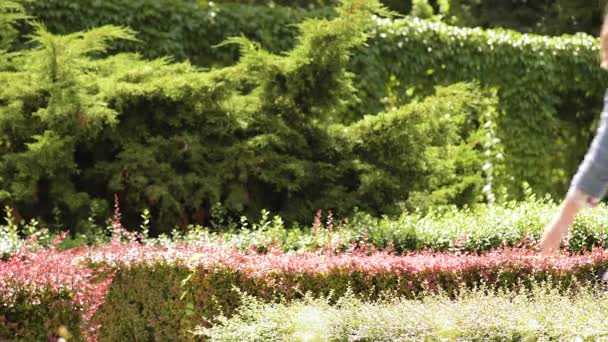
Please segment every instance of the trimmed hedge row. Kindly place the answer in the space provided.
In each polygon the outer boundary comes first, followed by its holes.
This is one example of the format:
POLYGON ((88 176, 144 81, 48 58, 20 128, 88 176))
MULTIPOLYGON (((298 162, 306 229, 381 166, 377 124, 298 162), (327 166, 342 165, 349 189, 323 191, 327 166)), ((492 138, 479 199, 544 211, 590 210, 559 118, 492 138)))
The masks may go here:
POLYGON ((12 321, 0 335, 3 340, 26 332, 31 337, 55 333, 60 325, 68 326, 76 335, 75 324, 80 320, 64 313, 76 312, 80 314, 82 333, 104 340, 158 339, 189 340, 193 337, 187 332, 221 312, 231 316, 241 303, 239 294, 233 290, 235 286, 256 297, 265 300, 291 300, 301 298, 303 293, 344 295, 348 290, 376 299, 385 293, 412 298, 425 291, 443 291, 451 295, 462 286, 470 287, 483 283, 494 288, 530 287, 539 282, 549 282, 561 290, 574 289, 593 284, 608 266, 608 254, 600 249, 584 255, 545 258, 523 251, 502 250, 483 255, 462 255, 421 253, 402 256, 395 256, 385 252, 376 252, 369 255, 357 253, 338 254, 306 253, 300 254, 273 252, 267 254, 247 253, 203 243, 180 244, 169 248, 158 246, 144 246, 136 243, 122 244, 115 243, 106 246, 61 252, 54 250, 45 250, 17 255, 9 263, 0 261, 0 296, 4 299, 0 309, 0 321, 12 321), (62 294, 70 294, 74 305, 50 316, 58 319, 46 322, 21 320, 14 321, 14 317, 38 317, 48 312, 62 294), (106 269, 92 278, 90 269, 106 269), (26 297, 19 293, 33 294, 26 297))
MULTIPOLYGON (((261 6, 239 3, 225 3, 217 4, 193 0, 136 0, 127 2, 118 0, 107 1, 83 0, 77 3, 66 1, 34 1, 25 3, 27 13, 45 23, 50 31, 57 34, 66 34, 90 29, 106 25, 127 26, 136 31, 139 42, 115 42, 110 52, 127 51, 140 53, 147 58, 158 58, 169 56, 178 60, 188 59, 193 63, 200 66, 221 66, 233 64, 239 58, 239 49, 235 46, 213 47, 230 37, 243 36, 258 42, 265 48, 273 52, 286 51, 293 47, 298 29, 293 25, 314 17, 330 17, 335 16, 334 6, 323 6, 313 10, 280 6, 261 6)), ((31 30, 28 26, 22 26, 22 35, 31 30)))
POLYGON ((7 260, 0 260, 0 341, 32 341, 53 340, 58 337, 90 340, 95 337, 98 326, 93 316, 103 302, 112 279, 112 272, 102 267, 88 267, 84 262, 87 251, 77 250, 59 251, 55 247, 59 242, 58 238, 50 248, 39 248, 30 244, 19 253, 14 254, 7 260), (27 250, 33 247, 33 251, 27 250))
POLYGON ((441 290, 452 293, 462 285, 473 286, 482 282, 494 288, 511 288, 524 284, 528 286, 535 282, 549 281, 560 288, 575 288, 595 281, 608 264, 605 252, 598 251, 581 257, 567 257, 548 259, 525 253, 497 252, 481 256, 437 254, 416 254, 400 257, 380 252, 369 255, 346 254, 340 255, 304 254, 299 255, 275 253, 264 255, 234 253, 217 263, 195 262, 192 275, 182 288, 177 281, 188 273, 188 268, 165 262, 147 264, 137 263, 121 269, 114 279, 105 306, 100 312, 100 321, 105 322, 100 331, 101 336, 113 340, 125 339, 136 330, 138 336, 178 336, 194 321, 204 318, 210 319, 219 313, 218 308, 228 315, 240 304, 238 293, 233 291, 233 286, 263 300, 290 300, 301 298, 303 293, 326 294, 331 291, 337 296, 342 296, 349 288, 374 300, 386 292, 412 299, 424 290, 441 290), (190 306, 195 315, 189 313, 190 306), (141 315, 131 315, 138 311, 141 315), (186 294, 180 302, 185 290, 186 294))
POLYGON ((536 1, 528 1, 478 0, 449 0, 449 10, 447 16, 449 21, 461 26, 491 28, 499 27, 511 29, 523 32, 529 32, 548 35, 560 35, 566 33, 584 32, 595 35, 599 33, 602 22, 606 1, 564 0, 536 1))

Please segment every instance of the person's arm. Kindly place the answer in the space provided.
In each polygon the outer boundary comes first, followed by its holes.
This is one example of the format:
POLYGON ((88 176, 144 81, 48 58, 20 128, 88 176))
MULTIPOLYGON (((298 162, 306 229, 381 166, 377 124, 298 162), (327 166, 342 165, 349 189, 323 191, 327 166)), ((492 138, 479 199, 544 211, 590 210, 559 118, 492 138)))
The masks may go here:
MULTIPOLYGON (((568 232, 579 210, 586 207, 592 207, 596 205, 599 199, 605 195, 608 189, 608 91, 604 100, 604 107, 601 117, 600 126, 583 162, 574 177, 567 195, 561 204, 558 212, 551 222, 545 228, 539 246, 545 255, 556 254, 559 250, 561 240, 568 232)), ((600 43, 600 67, 608 71, 608 6, 605 14, 599 39, 600 43)))
POLYGON ((550 223, 546 226, 539 246, 543 254, 548 255, 556 255, 559 250, 561 240, 567 233, 574 220, 576 215, 580 209, 587 207, 593 206, 597 203, 587 195, 578 190, 576 190, 568 193, 568 194, 562 203, 557 214, 550 223))
POLYGON ((605 16, 600 34, 600 65, 602 69, 608 70, 608 11, 605 16))

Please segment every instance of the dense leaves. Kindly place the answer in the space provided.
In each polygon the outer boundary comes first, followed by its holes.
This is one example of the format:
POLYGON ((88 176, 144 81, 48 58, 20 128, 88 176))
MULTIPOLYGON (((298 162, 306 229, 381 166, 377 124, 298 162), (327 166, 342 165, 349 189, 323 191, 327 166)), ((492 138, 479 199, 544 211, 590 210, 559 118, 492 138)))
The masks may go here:
MULTIPOLYGON (((210 208, 218 202, 235 215, 255 216, 262 207, 281 212, 286 219, 304 221, 319 207, 344 212, 356 205, 374 213, 396 212, 395 202, 411 208, 440 203, 471 204, 479 199, 480 177, 484 176, 483 186, 490 186, 486 198, 507 193, 513 198, 522 198, 521 184, 526 180, 537 194, 562 195, 590 140, 601 104, 605 78, 597 66, 597 40, 583 34, 556 38, 521 34, 512 31, 457 28, 431 20, 408 19, 393 21, 380 18, 355 30, 372 34, 367 47, 338 41, 298 41, 296 26, 286 25, 312 17, 327 18, 327 14, 264 4, 240 11, 242 5, 182 2, 156 8, 151 1, 116 4, 95 2, 85 6, 66 6, 60 2, 28 2, 30 13, 39 15, 56 32, 68 32, 110 22, 135 27, 140 43, 124 39, 110 43, 110 51, 138 50, 147 56, 171 55, 178 59, 188 58, 199 65, 227 65, 237 59, 239 46, 244 53, 240 66, 209 81, 233 83, 216 90, 214 102, 225 100, 213 113, 218 119, 225 114, 219 140, 216 133, 205 135, 205 144, 195 147, 203 121, 187 120, 191 127, 182 134, 164 133, 162 138, 150 139, 116 143, 108 152, 99 146, 119 139, 117 133, 94 142, 95 150, 80 147, 73 152, 88 159, 89 164, 122 156, 120 165, 103 162, 78 183, 96 189, 83 191, 94 199, 109 199, 112 191, 149 187, 145 195, 133 194, 123 201, 129 219, 138 216, 134 213, 148 206, 164 224, 208 222, 210 208), (397 184, 396 171, 358 161, 340 127, 333 129, 332 124, 352 124, 368 114, 387 112, 435 93, 435 86, 463 82, 478 82, 487 97, 486 87, 496 89, 496 109, 489 120, 470 119, 493 126, 490 140, 475 139, 491 157, 483 160, 484 174, 479 173, 480 158, 470 153, 474 132, 463 132, 460 143, 452 141, 448 145, 423 154, 431 159, 449 149, 459 155, 444 165, 422 161, 417 166, 431 165, 441 173, 409 182, 415 187, 397 184), (172 29, 153 32, 143 27, 153 18, 163 18, 172 29), (229 36, 242 35, 240 43, 211 48, 229 36), (187 145, 186 154, 207 155, 184 162, 185 154, 168 152, 187 145), (128 17, 115 13, 122 6, 133 6, 128 17), (194 180, 199 174, 213 175, 205 184, 194 180), (158 164, 170 153, 170 166, 158 164), (447 172, 457 173, 457 179, 445 180, 447 172), (184 207, 183 198, 194 197, 193 203, 184 207), (314 188, 320 195, 301 194, 314 188), (185 189, 201 188, 194 196, 185 189), (352 59, 344 49, 354 48, 352 59), (175 177, 177 170, 190 176, 175 177), (304 66, 305 61, 314 61, 315 66, 304 66), (311 44, 327 47, 316 51, 311 44), (280 111, 285 119, 274 120, 280 111), (240 82, 225 76, 232 73, 240 82), (115 174, 124 171, 133 177, 115 174), (501 155, 505 160, 489 160, 501 155), (423 187, 427 193, 416 193, 423 187)), ((108 107, 121 113, 117 130, 124 136, 143 124, 126 118, 122 113, 141 118, 151 111, 162 121, 161 113, 201 112, 186 105, 177 110, 175 106, 193 97, 173 97, 171 105, 148 99, 113 99, 116 92, 102 96, 108 107)), ((101 217, 108 205, 96 200, 92 210, 80 210, 86 216, 101 217)), ((326 26, 298 25, 321 40, 326 26)), ((49 211, 66 212, 65 204, 36 209, 49 218, 49 211)), ((45 180, 40 180, 41 195, 54 193, 45 180)), ((455 10, 461 5, 429 2, 436 7, 455 10)), ((36 94, 33 107, 44 105, 45 99, 36 94)), ((71 211, 85 196, 71 199, 71 211)), ((118 69, 119 59, 103 64, 118 69)), ((26 196, 29 190, 19 186, 15 190, 26 196)), ((54 138, 37 131, 32 136, 54 138)), ((167 124, 155 123, 157 132, 167 124)), ((140 83, 152 82, 152 78, 141 78, 140 83)), ((62 153, 71 153, 67 144, 62 153)), ((398 166, 396 157, 390 167, 398 166)), ((399 172, 402 179, 409 171, 399 172)), ((149 65, 154 69, 164 63, 149 65)), ((317 18, 310 23, 325 22, 317 18)))
POLYGON ((543 34, 556 36, 567 33, 585 32, 589 34, 598 35, 602 20, 605 1, 540 0, 536 1, 506 0, 451 0, 447 18, 451 22, 461 26, 491 28, 502 27, 523 32, 543 34))
POLYGON ((353 75, 347 69, 352 49, 363 45, 376 24, 370 15, 385 16, 389 13, 376 2, 344 2, 334 19, 310 19, 299 25, 301 33, 294 48, 282 54, 274 54, 242 36, 226 42, 240 46, 242 58, 233 66, 203 72, 186 62, 174 64, 164 59, 146 61, 131 53, 103 57, 114 41, 134 41, 135 32, 112 25, 66 35, 54 35, 38 24, 32 39, 33 48, 11 56, 0 80, 12 86, 0 90, 0 149, 2 156, 0 163, 0 201, 13 207, 16 222, 35 217, 46 223, 59 222, 70 225, 71 232, 86 232, 108 216, 109 200, 117 193, 128 226, 136 226, 141 211, 149 207, 153 220, 153 233, 166 232, 177 226, 210 222, 210 210, 217 202, 233 215, 255 216, 264 207, 280 213, 287 221, 306 221, 318 208, 332 208, 339 215, 345 215, 355 207, 377 214, 396 213, 402 208, 423 208, 443 204, 471 205, 482 200, 481 189, 485 182, 480 168, 490 157, 484 155, 485 116, 497 106, 494 94, 475 85, 460 84, 439 88, 419 103, 395 108, 352 124, 345 114, 357 98, 353 75))
MULTIPOLYGON (((188 59, 195 64, 203 66, 234 64, 239 55, 238 49, 229 46, 213 48, 228 38, 238 36, 243 36, 258 42, 271 51, 280 52, 293 47, 298 30, 292 25, 309 18, 333 16, 335 4, 311 10, 294 8, 283 6, 259 6, 242 2, 236 3, 216 4, 212 1, 182 0, 139 0, 126 2, 118 0, 104 1, 84 0, 77 3, 66 1, 34 1, 26 3, 27 13, 45 23, 52 32, 59 34, 67 34, 110 24, 118 26, 127 26, 136 31, 139 42, 114 42, 111 47, 113 51, 136 51, 149 58, 157 58, 167 56, 180 60, 188 59)), ((28 26, 22 26, 23 33, 30 31, 28 26)))
POLYGON ((563 296, 547 285, 536 287, 531 295, 528 291, 487 292, 487 288, 461 291, 455 299, 449 296, 430 294, 417 300, 392 299, 375 303, 369 303, 352 294, 337 299, 337 303, 332 305, 333 297, 315 298, 311 296, 293 303, 270 304, 243 295, 245 304, 239 310, 238 314, 231 318, 220 317, 216 320, 218 324, 210 329, 199 329, 198 335, 205 336, 212 341, 257 341, 261 339, 268 341, 301 340, 346 341, 418 341, 422 340, 473 341, 534 341, 567 340, 591 341, 606 338, 605 317, 608 311, 606 294, 600 289, 582 291, 572 296, 563 296))
POLYGON ((598 42, 596 38, 582 34, 570 36, 552 37, 523 34, 513 31, 453 27, 442 23, 417 19, 393 20, 378 18, 377 32, 369 47, 354 55, 352 67, 361 75, 356 84, 363 104, 368 106, 363 112, 371 112, 412 100, 427 93, 437 85, 465 81, 478 81, 483 86, 497 87, 498 114, 493 120, 496 124, 496 136, 503 142, 506 167, 510 171, 496 179, 497 184, 506 186, 511 196, 521 197, 521 182, 527 181, 535 192, 541 194, 548 193, 561 196, 588 146, 601 108, 606 79, 598 64, 598 42))
POLYGON ((37 339, 48 334, 57 335, 59 326, 66 326, 77 336, 82 333, 105 340, 123 340, 131 337, 188 340, 191 336, 188 331, 221 311, 231 315, 240 305, 240 295, 234 290, 235 286, 263 300, 291 300, 300 298, 307 292, 317 295, 332 293, 339 297, 351 289, 354 293, 373 299, 389 294, 413 298, 427 291, 441 291, 453 295, 462 286, 473 287, 483 283, 494 288, 533 288, 535 283, 548 282, 561 291, 575 290, 595 282, 608 265, 608 255, 600 249, 581 255, 566 255, 548 259, 525 251, 502 250, 482 255, 473 254, 419 253, 397 256, 387 252, 355 252, 336 254, 321 251, 297 254, 274 251, 264 254, 245 252, 203 242, 178 243, 168 247, 160 245, 131 242, 119 243, 117 238, 114 243, 99 247, 60 251, 53 248, 34 251, 26 249, 0 264, 0 323, 0 338, 20 337, 37 339), (42 318, 50 314, 50 320, 42 318))
MULTIPOLYGON (((543 201, 512 202, 502 205, 480 205, 473 209, 433 209, 428 212, 405 213, 396 218, 387 217, 376 218, 368 214, 358 213, 349 221, 334 221, 330 213, 326 218, 319 212, 311 228, 287 228, 279 216, 270 219, 266 214, 259 223, 240 222, 227 232, 211 233, 194 229, 188 238, 219 242, 245 250, 254 248, 261 251, 271 248, 278 248, 284 251, 312 251, 320 248, 336 251, 345 251, 362 243, 369 248, 381 250, 392 249, 399 255, 414 251, 427 250, 458 253, 465 252, 483 253, 493 249, 504 247, 534 247, 539 240, 544 227, 551 219, 557 209, 555 203, 543 201)), ((608 248, 607 229, 608 208, 603 205, 596 209, 583 211, 576 218, 569 235, 563 246, 571 252, 578 253, 595 248, 608 248)))

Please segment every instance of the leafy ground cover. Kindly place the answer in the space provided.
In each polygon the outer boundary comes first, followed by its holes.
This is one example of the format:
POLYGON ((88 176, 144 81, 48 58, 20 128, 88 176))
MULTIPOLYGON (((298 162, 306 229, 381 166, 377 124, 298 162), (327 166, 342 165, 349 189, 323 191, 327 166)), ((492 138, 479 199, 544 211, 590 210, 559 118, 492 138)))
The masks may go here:
MULTIPOLYGON (((502 247, 534 247, 539 239, 544 226, 551 218, 557 208, 552 200, 532 198, 524 202, 510 202, 492 205, 478 205, 473 209, 469 208, 459 209, 455 207, 433 210, 426 212, 405 213, 396 217, 376 217, 363 213, 358 213, 349 219, 342 220, 333 218, 331 212, 318 212, 312 225, 307 227, 286 226, 280 216, 271 217, 270 213, 263 212, 261 221, 252 223, 244 220, 237 223, 233 223, 222 232, 209 232, 203 229, 194 229, 180 238, 193 239, 203 239, 214 243, 218 242, 244 250, 255 248, 262 252, 272 247, 287 251, 313 251, 320 248, 329 249, 337 252, 346 251, 363 241, 368 247, 381 250, 390 249, 399 254, 423 250, 447 252, 472 252, 479 253, 502 247)), ((562 246, 572 252, 579 252, 596 247, 607 247, 606 230, 608 215, 608 207, 602 205, 596 209, 583 211, 576 219, 567 242, 562 246)))
POLYGON ((574 341, 595 341, 608 339, 607 327, 608 297, 604 289, 586 289, 570 296, 564 296, 550 287, 539 285, 532 291, 512 291, 488 292, 486 288, 462 291, 455 299, 443 294, 430 294, 414 300, 394 299, 372 303, 350 294, 334 302, 326 297, 314 299, 310 297, 290 303, 264 303, 243 294, 246 302, 232 318, 219 317, 215 326, 211 329, 199 328, 196 334, 208 337, 210 341, 420 341, 574 341))
POLYGON ((296 253, 273 250, 263 254, 203 242, 175 243, 170 246, 143 244, 134 240, 122 242, 117 240, 104 246, 76 248, 62 251, 52 247, 32 251, 25 249, 0 264, 0 323, 0 338, 38 339, 59 334, 61 326, 75 336, 83 336, 87 339, 116 340, 128 338, 133 334, 143 338, 176 338, 180 340, 192 339, 191 331, 197 325, 210 326, 209 321, 222 312, 232 315, 241 303, 236 287, 266 301, 301 299, 305 293, 342 296, 350 291, 374 300, 389 294, 405 298, 414 298, 427 291, 438 291, 453 295, 463 286, 474 287, 482 283, 495 289, 524 287, 533 288, 535 283, 548 282, 560 291, 576 290, 596 283, 604 270, 608 268, 608 253, 600 249, 582 254, 567 254, 554 258, 543 258, 530 251, 502 249, 482 254, 464 254, 420 252, 398 256, 385 251, 370 252, 363 249, 337 254, 325 251, 296 253))
MULTIPOLYGON (((317 213, 310 226, 287 225, 280 216, 263 211, 259 222, 250 222, 243 217, 240 221, 219 220, 220 229, 214 230, 199 226, 191 226, 185 231, 176 229, 170 234, 162 234, 154 239, 147 236, 148 217, 143 215, 140 227, 135 228, 147 243, 170 246, 177 241, 202 241, 237 248, 243 251, 251 249, 263 252, 273 248, 288 252, 311 252, 320 249, 342 252, 350 250, 362 243, 370 249, 393 250, 397 255, 420 250, 457 253, 470 252, 480 253, 501 247, 532 248, 536 245, 544 226, 551 218, 557 207, 551 200, 532 198, 524 202, 511 202, 489 205, 479 205, 474 208, 446 208, 422 212, 404 213, 396 217, 376 217, 360 212, 347 219, 334 218, 330 211, 317 213)), ((596 209, 583 211, 578 215, 567 240, 562 246, 572 252, 580 252, 597 247, 608 247, 606 229, 608 217, 608 207, 602 204, 596 209)), ((19 250, 24 243, 23 237, 35 236, 40 244, 47 245, 56 237, 35 222, 16 224, 10 223, 0 227, 0 254, 6 255, 19 250)), ((78 234, 64 239, 57 247, 61 249, 85 245, 102 245, 110 242, 114 222, 111 218, 105 228, 99 228, 96 234, 78 234)), ((7 223, 14 219, 7 215, 7 223)))

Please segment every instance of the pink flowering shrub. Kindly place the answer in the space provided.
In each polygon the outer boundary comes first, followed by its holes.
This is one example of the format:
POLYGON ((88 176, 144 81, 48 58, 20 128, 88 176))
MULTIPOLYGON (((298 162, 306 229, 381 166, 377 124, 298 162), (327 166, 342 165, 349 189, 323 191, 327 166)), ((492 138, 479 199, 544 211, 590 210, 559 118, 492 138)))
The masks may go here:
POLYGON ((103 302, 113 275, 102 267, 95 269, 88 267, 83 256, 87 253, 86 249, 59 251, 54 247, 62 237, 59 237, 52 247, 33 252, 25 250, 12 256, 7 260, 0 263, 0 340, 11 338, 19 340, 52 340, 65 329, 73 337, 79 339, 82 335, 89 340, 95 340, 97 326, 93 317, 94 313, 103 302))
POLYGON ((370 253, 358 251, 340 254, 320 253, 285 253, 272 250, 266 254, 246 252, 206 243, 183 243, 169 247, 142 245, 136 242, 121 243, 117 241, 106 246, 62 251, 53 248, 21 253, 0 264, 0 340, 15 338, 38 340, 56 336, 59 326, 65 326, 76 337, 83 335, 86 340, 191 340, 190 332, 197 324, 209 325, 205 318, 211 318, 220 311, 229 315, 240 305, 240 297, 233 286, 264 300, 300 298, 306 292, 317 294, 333 292, 340 297, 349 287, 356 293, 376 298, 386 291, 411 299, 426 289, 443 289, 449 294, 463 284, 470 286, 484 281, 489 286, 510 287, 548 281, 566 288, 577 288, 595 280, 600 271, 608 268, 608 252, 595 250, 586 254, 545 258, 525 251, 499 250, 480 255, 466 254, 427 253, 423 252, 399 256, 386 252, 375 251, 370 253))

